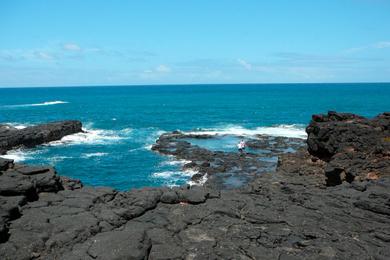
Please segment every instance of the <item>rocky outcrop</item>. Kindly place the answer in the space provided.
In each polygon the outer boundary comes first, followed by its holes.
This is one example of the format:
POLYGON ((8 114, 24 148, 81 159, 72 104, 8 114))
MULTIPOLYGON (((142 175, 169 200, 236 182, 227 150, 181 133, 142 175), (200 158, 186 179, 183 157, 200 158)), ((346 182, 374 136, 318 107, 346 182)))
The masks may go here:
POLYGON ((57 140, 59 140, 64 136, 80 132, 82 132, 82 125, 80 121, 61 121, 59 122, 55 122, 33 126, 28 127, 21 129, 17 129, 7 125, 0 125, 0 154, 4 154, 8 150, 22 146, 29 148, 45 143, 57 140))
MULTIPOLYGON (((259 174, 245 188, 222 190, 202 186, 167 188, 150 188, 121 192, 106 188, 83 187, 79 182, 57 177, 53 169, 32 167, 15 164, 8 160, 0 160, 1 173, 0 204, 1 221, 0 226, 0 259, 241 259, 390 259, 390 176, 381 168, 377 179, 370 178, 356 179, 333 186, 327 186, 329 177, 325 173, 334 156, 344 150, 339 150, 333 155, 324 157, 312 150, 299 149, 296 153, 281 153, 276 172, 259 174), (22 185, 13 188, 17 192, 9 192, 13 182, 11 178, 17 178, 22 185)), ((205 158, 210 160, 208 153, 193 149, 192 161, 197 164, 205 158)), ((188 145, 178 140, 175 145, 183 148, 183 154, 191 154, 188 145)), ((219 160, 237 160, 235 156, 225 156, 209 151, 211 156, 215 154, 219 160)), ((309 137, 325 148, 326 141, 316 139, 309 130, 309 137)), ((338 127, 328 122, 336 133, 338 127)), ((363 120, 360 116, 348 120, 363 120)), ((360 149, 367 149, 362 141, 360 149)), ((317 126, 322 129, 324 121, 317 126)), ((383 132, 389 128, 385 123, 383 132)), ((385 117, 379 120, 387 122, 385 117)), ((351 139, 339 139, 347 142, 351 139)))
POLYGON ((320 159, 328 162, 325 171, 328 185, 337 185, 344 181, 352 182, 353 180, 376 179, 383 175, 390 175, 390 113, 383 113, 372 119, 367 119, 363 117, 346 113, 329 112, 327 115, 314 115, 312 120, 307 129, 308 136, 307 143, 309 152, 320 159))
POLYGON ((182 160, 191 161, 182 167, 185 170, 192 170, 198 172, 192 176, 193 183, 199 183, 207 176, 207 181, 205 185, 210 188, 224 189, 235 188, 247 183, 260 174, 267 172, 274 171, 277 165, 277 156, 300 149, 305 145, 303 139, 280 137, 275 137, 262 135, 254 136, 246 142, 247 146, 251 148, 251 152, 240 153, 236 152, 211 151, 190 143, 189 139, 209 139, 221 137, 207 134, 190 134, 177 131, 170 133, 166 133, 160 136, 151 149, 164 155, 170 155, 182 160))

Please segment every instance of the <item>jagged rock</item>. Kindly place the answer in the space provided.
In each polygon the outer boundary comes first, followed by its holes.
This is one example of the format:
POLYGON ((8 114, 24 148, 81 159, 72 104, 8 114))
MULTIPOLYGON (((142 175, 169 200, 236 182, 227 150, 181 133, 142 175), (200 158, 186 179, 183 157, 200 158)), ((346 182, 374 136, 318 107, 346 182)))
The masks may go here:
POLYGON ((229 188, 237 188, 234 180, 238 179, 238 186, 250 182, 256 175, 271 171, 276 167, 277 161, 270 161, 266 159, 269 159, 301 148, 305 145, 302 139, 281 137, 275 137, 259 135, 257 137, 247 141, 248 146, 255 150, 267 148, 266 155, 262 153, 251 153, 241 154, 237 152, 210 151, 187 142, 189 138, 200 139, 207 139, 216 138, 215 136, 207 134, 193 134, 174 131, 170 133, 163 133, 152 147, 153 150, 165 155, 172 155, 180 159, 190 161, 181 168, 184 170, 194 170, 197 172, 191 178, 194 183, 201 183, 205 180, 203 177, 207 175, 208 179, 205 185, 212 188, 226 189, 229 188), (228 180, 233 178, 233 182, 228 180))
POLYGON ((11 166, 13 162, 13 160, 7 159, 5 159, 0 157, 0 171, 4 171, 8 169, 10 164, 11 166))
POLYGON ((80 132, 82 132, 82 125, 80 121, 61 121, 59 122, 55 122, 33 126, 27 127, 23 129, 5 128, 4 127, 0 128, 0 150, 2 151, 1 155, 8 150, 21 146, 28 147, 30 148, 41 144, 57 140, 59 140, 64 136, 80 132))
POLYGON ((372 119, 367 119, 363 117, 346 113, 328 112, 328 115, 314 115, 311 122, 306 130, 308 134, 307 145, 308 143, 308 151, 313 155, 323 160, 328 162, 325 172, 328 185, 336 185, 340 184, 344 181, 351 182, 356 178, 362 180, 369 178, 376 178, 380 175, 390 175, 390 113, 383 113, 372 119))
MULTIPOLYGON (((344 143, 335 143, 318 139, 318 132, 309 132, 316 147, 331 147, 324 154, 301 149, 294 153, 281 154, 277 170, 273 172, 256 175, 248 185, 239 189, 220 190, 209 187, 187 186, 170 188, 149 188, 120 192, 107 188, 83 187, 80 182, 57 176, 53 168, 47 167, 38 168, 7 162, 7 166, 0 170, 0 259, 216 259, 390 259, 390 177, 387 171, 387 145, 377 138, 375 146, 381 145, 381 149, 364 147, 372 143, 363 141, 365 137, 352 136, 348 140, 338 136, 330 138, 344 143), (328 186, 332 173, 338 185, 328 186), (369 169, 370 178, 358 178, 369 169), (351 140, 358 140, 356 146, 351 146, 351 140), (330 158, 330 151, 335 151, 330 158), (373 151, 368 155, 363 152, 373 151), (345 175, 336 172, 341 170, 345 175)), ((182 156, 190 156, 199 168, 211 169, 218 163, 227 169, 252 163, 252 159, 194 148, 180 140, 181 133, 176 131, 174 143, 169 135, 164 135, 160 140, 170 140, 171 144, 163 144, 159 149, 182 156), (210 166, 202 163, 209 160, 210 166)), ((367 119, 349 114, 331 113, 327 116, 317 116, 312 119, 323 133, 327 123, 335 134, 347 124, 360 124, 367 119)), ((370 120, 365 131, 350 132, 351 135, 369 133, 370 125, 374 124, 383 131, 388 131, 387 113, 370 120)))

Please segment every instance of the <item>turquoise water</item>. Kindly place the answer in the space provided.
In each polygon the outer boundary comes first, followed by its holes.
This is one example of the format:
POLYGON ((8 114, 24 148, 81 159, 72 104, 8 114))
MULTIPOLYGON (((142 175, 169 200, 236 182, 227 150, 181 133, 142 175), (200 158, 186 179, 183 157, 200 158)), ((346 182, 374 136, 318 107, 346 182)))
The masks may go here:
MULTIPOLYGON (((304 137, 304 125, 308 123, 312 114, 333 110, 356 113, 370 117, 384 111, 390 111, 390 84, 296 84, 274 85, 219 85, 159 86, 40 88, 0 89, 0 122, 12 124, 19 127, 56 120, 73 119, 81 120, 89 134, 72 136, 61 141, 26 151, 13 151, 7 156, 29 163, 54 165, 60 174, 80 179, 87 185, 102 186, 111 186, 122 190, 146 186, 176 185, 185 183, 191 174, 179 171, 180 162, 154 153, 149 148, 161 133, 174 130, 193 131, 207 130, 215 133, 251 135, 257 133, 304 137)), ((212 150, 218 149, 218 144, 211 142, 212 150)))

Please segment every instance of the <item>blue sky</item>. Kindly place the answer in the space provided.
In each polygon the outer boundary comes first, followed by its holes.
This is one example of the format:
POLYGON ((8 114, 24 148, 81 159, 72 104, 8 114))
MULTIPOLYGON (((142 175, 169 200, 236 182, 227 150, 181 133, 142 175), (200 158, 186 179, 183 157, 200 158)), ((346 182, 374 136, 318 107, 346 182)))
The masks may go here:
POLYGON ((271 1, 247 0, 202 0, 106 1, 100 0, 35 1, 1 0, 0 5, 0 86, 42 86, 142 84, 233 83, 332 82, 390 82, 390 0, 275 0, 271 1))

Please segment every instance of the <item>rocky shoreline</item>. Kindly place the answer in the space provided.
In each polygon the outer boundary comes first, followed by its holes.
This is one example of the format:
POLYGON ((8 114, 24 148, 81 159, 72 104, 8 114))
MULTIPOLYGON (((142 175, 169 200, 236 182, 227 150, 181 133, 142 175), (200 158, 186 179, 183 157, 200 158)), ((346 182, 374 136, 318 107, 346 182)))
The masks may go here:
POLYGON ((10 125, 0 124, 0 155, 4 155, 7 151, 18 147, 22 147, 31 148, 41 144, 47 143, 53 141, 59 140, 64 136, 80 132, 82 132, 82 125, 80 121, 70 120, 66 121, 54 122, 50 123, 27 127, 22 129, 18 129, 11 126, 10 125))
MULTIPOLYGON (((54 168, 28 166, 15 163, 11 160, 0 159, 0 259, 347 259, 390 259, 390 113, 384 113, 372 119, 344 113, 329 112, 325 115, 315 115, 307 129, 308 136, 306 148, 297 144, 295 153, 280 153, 276 172, 266 173, 261 170, 266 166, 255 153, 244 155, 222 152, 215 152, 191 145, 183 139, 182 133, 178 132, 162 135, 153 149, 159 152, 191 161, 186 167, 199 170, 200 176, 194 176, 194 181, 206 174, 210 177, 204 186, 187 186, 170 188, 150 188, 121 192, 108 188, 84 187, 79 181, 57 176, 54 168), (211 177, 235 171, 251 175, 250 184, 238 189, 225 189, 211 177)), ((284 147, 282 139, 275 143, 275 152, 284 147)), ((250 144, 254 147, 263 147, 264 143, 260 141, 250 144)), ((4 143, 4 135, 0 134, 0 143, 4 143)), ((192 138, 211 138, 206 136, 192 138)))

